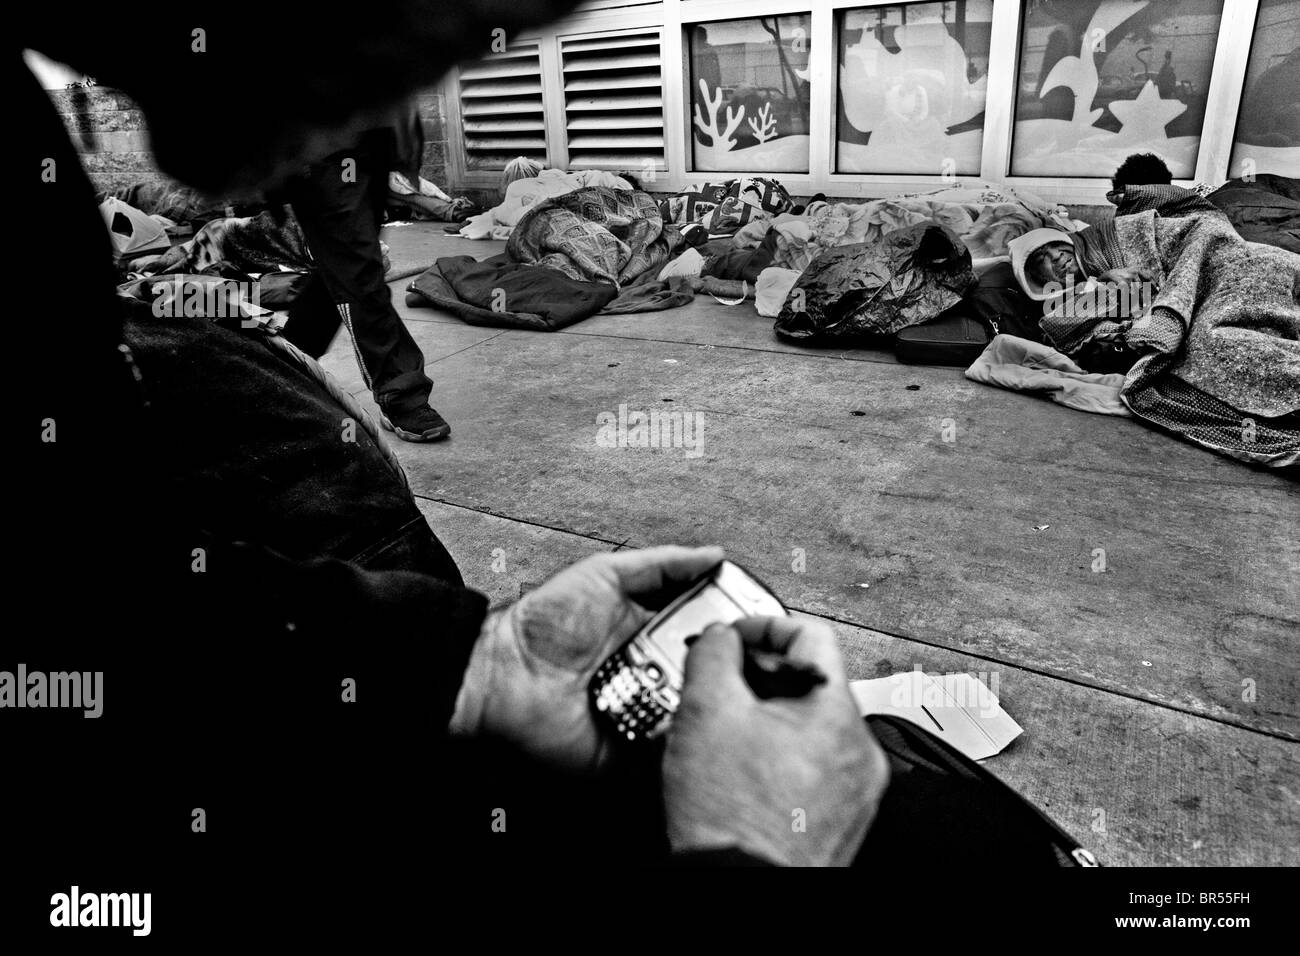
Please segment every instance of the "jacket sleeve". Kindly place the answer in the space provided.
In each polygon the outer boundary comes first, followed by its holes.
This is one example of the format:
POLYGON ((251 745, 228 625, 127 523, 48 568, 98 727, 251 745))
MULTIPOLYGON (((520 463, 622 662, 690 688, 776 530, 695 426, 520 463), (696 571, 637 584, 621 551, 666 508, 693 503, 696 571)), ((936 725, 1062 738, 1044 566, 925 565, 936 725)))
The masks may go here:
POLYGON ((422 574, 402 571, 371 572, 338 560, 293 561, 257 545, 213 545, 206 555, 206 571, 190 575, 204 615, 223 622, 229 632, 255 635, 267 669, 285 676, 298 689, 285 697, 308 707, 320 706, 323 714, 340 714, 339 704, 355 703, 366 724, 409 726, 437 739, 445 734, 471 653, 488 610, 486 596, 422 574))

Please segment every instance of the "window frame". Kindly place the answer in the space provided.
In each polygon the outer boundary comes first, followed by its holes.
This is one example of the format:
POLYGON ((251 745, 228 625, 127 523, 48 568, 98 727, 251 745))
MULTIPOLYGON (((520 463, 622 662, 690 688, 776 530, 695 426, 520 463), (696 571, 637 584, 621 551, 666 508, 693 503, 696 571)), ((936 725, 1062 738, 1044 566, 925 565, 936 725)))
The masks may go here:
MULTIPOLYGON (((666 168, 644 185, 656 192, 667 192, 743 174, 691 170, 691 126, 690 65, 685 58, 685 30, 697 23, 799 13, 810 14, 810 173, 774 174, 795 196, 822 193, 833 197, 868 198, 941 189, 952 183, 936 175, 841 173, 835 171, 838 76, 835 24, 840 9, 898 5, 903 0, 747 0, 741 8, 734 0, 674 0, 618 6, 606 0, 598 8, 584 8, 552 27, 522 32, 509 41, 537 41, 542 72, 548 165, 567 169, 567 147, 559 40, 659 29, 666 168)), ((980 181, 1022 188, 1054 203, 1105 205, 1109 180, 1072 177, 1031 177, 1010 175, 1012 137, 1023 18, 1021 0, 994 0, 980 174, 957 177, 957 183, 980 181)), ((1225 0, 1193 180, 1174 180, 1185 186, 1196 180, 1216 185, 1226 181, 1260 0, 1225 0)), ((442 83, 448 130, 448 174, 451 187, 498 187, 501 174, 466 168, 460 125, 458 71, 452 69, 442 83)))
POLYGON ((1240 108, 1246 94, 1246 78, 1249 74, 1251 58, 1254 52, 1254 38, 1259 29, 1265 0, 1256 0, 1253 14, 1250 21, 1250 32, 1245 41, 1247 45, 1240 82, 1240 92, 1235 102, 1232 117, 1232 129, 1227 146, 1227 163, 1229 167, 1229 177, 1232 178, 1231 163, 1238 137, 1241 118, 1240 108))

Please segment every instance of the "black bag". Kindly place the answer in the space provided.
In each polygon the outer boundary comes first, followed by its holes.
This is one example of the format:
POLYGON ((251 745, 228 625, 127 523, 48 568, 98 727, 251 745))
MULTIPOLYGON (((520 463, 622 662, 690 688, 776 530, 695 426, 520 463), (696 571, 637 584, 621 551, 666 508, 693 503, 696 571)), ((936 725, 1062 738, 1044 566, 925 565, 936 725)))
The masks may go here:
POLYGON ((953 232, 938 224, 926 222, 888 232, 872 242, 843 245, 821 251, 797 279, 775 321, 774 330, 779 337, 805 345, 822 345, 891 335, 904 328, 930 320, 957 305, 976 282, 968 249, 953 232))
POLYGON ((1070 357, 1086 372, 1104 374, 1127 374, 1133 366, 1148 351, 1131 348, 1120 342, 1106 342, 1098 340, 1090 340, 1070 357))
POLYGON ((1000 263, 985 271, 980 277, 976 287, 966 294, 960 306, 954 307, 953 312, 960 310, 985 323, 992 335, 1007 334, 1041 343, 1044 337, 1038 323, 1042 315, 1042 306, 1025 293, 1015 278, 1010 263, 1000 263))
POLYGON ((264 272, 258 282, 259 294, 259 303, 262 307, 275 311, 288 310, 297 300, 311 283, 314 273, 296 271, 264 272))
POLYGON ((895 338, 895 355, 901 363, 967 367, 977 359, 993 337, 985 324, 965 314, 951 310, 937 319, 901 330, 895 338))
POLYGON ((919 726, 899 717, 875 715, 866 718, 869 728, 887 754, 892 778, 854 865, 925 866, 957 854, 982 866, 1023 868, 1100 866, 1094 856, 1039 810, 986 769, 919 726))
POLYGON ((1042 311, 1040 304, 1029 298, 1020 287, 1009 263, 999 263, 981 275, 976 286, 964 295, 961 301, 932 321, 900 331, 895 340, 896 357, 902 362, 920 364, 967 367, 975 360, 996 334, 1007 334, 1037 342, 1043 342, 1043 334, 1037 323, 1042 311))

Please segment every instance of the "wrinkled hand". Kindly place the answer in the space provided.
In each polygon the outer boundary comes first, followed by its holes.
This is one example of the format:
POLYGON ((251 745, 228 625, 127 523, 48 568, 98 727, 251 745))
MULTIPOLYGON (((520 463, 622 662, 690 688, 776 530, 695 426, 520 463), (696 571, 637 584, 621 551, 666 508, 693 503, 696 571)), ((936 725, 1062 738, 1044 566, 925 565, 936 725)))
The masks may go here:
POLYGON ((675 851, 735 848, 783 865, 846 865, 852 862, 867 832, 888 781, 888 761, 867 728, 850 693, 833 633, 821 623, 785 618, 747 618, 733 626, 713 625, 693 644, 687 660, 682 703, 670 728, 664 767, 665 802, 670 843, 675 851), (742 642, 815 664, 830 679, 803 698, 758 700, 743 679, 742 642))
POLYGON ((654 615, 643 603, 680 590, 723 560, 721 548, 688 548, 671 546, 589 557, 564 570, 510 606, 489 615, 472 654, 450 726, 451 732, 464 735, 487 734, 507 739, 531 755, 552 764, 576 770, 594 770, 605 762, 612 737, 594 721, 587 686, 599 665, 654 615))
POLYGON ((1123 267, 1106 271, 1099 277, 1099 281, 1110 290, 1108 297, 1108 311, 1117 317, 1128 318, 1135 318, 1144 313, 1150 306, 1155 294, 1158 290, 1158 282, 1155 274, 1147 270, 1136 267, 1123 267))
POLYGON ((1132 266, 1113 269, 1105 272, 1099 277, 1100 281, 1122 284, 1145 281, 1154 283, 1155 279, 1154 274, 1147 270, 1132 266))

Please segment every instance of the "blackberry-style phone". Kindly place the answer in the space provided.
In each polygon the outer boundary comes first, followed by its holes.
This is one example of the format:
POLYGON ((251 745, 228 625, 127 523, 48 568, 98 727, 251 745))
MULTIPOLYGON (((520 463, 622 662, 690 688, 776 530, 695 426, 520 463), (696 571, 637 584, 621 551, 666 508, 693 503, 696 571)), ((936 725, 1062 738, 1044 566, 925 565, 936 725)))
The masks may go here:
POLYGON ((749 616, 785 616, 787 612, 779 600, 765 585, 734 563, 725 560, 672 601, 598 668, 588 688, 596 712, 613 725, 620 737, 632 741, 656 738, 666 730, 679 704, 687 652, 687 639, 703 632, 712 623, 728 624, 749 616))

